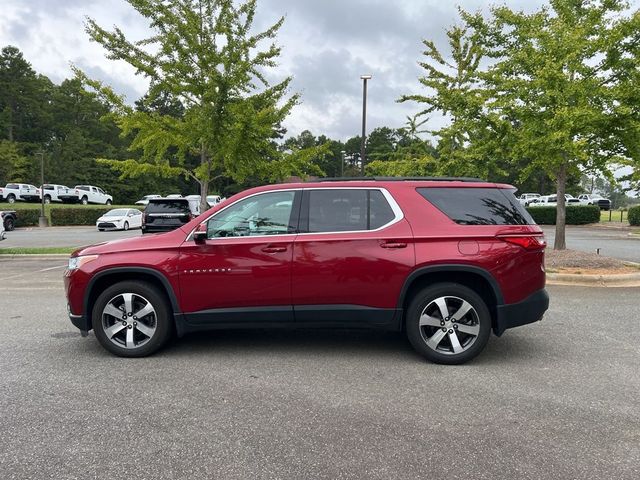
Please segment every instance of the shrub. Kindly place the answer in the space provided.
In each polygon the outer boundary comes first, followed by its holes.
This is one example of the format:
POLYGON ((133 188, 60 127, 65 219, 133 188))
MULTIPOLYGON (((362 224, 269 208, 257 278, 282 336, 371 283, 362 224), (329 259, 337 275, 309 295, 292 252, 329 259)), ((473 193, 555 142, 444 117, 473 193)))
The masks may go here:
POLYGON ((55 226, 70 226, 95 225, 97 219, 109 211, 113 209, 113 207, 98 208, 86 207, 78 207, 76 208, 56 208, 51 210, 51 223, 55 226))
POLYGON ((628 212, 628 220, 631 226, 640 226, 640 206, 634 206, 636 207, 631 207, 628 212))
MULTIPOLYGON (((595 205, 587 205, 573 206, 566 207, 566 225, 581 225, 593 223, 598 223, 600 220, 600 208, 595 205)), ((556 225, 556 206, 542 206, 540 207, 528 207, 527 210, 531 215, 538 225, 556 225)))
POLYGON ((17 227, 21 227, 38 226, 39 222, 40 210, 32 209, 34 210, 17 210, 16 213, 17 218, 15 226, 17 227))

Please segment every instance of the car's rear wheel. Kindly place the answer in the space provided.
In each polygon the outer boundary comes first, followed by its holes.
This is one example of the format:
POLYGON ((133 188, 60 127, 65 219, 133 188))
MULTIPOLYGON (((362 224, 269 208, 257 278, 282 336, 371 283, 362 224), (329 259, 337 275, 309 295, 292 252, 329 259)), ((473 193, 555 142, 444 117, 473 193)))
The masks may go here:
POLYGON ((112 205, 112 204, 111 200, 108 200, 104 203, 107 205, 112 205))
POLYGON ((123 227, 124 230, 127 231, 129 230, 129 223, 125 221, 123 227))
POLYGON ((422 289, 414 296, 407 311, 406 322, 406 331, 408 338, 414 349, 430 361, 443 364, 460 364, 468 361, 475 357, 484 349, 491 332, 491 317, 486 304, 480 296, 470 288, 454 283, 440 283, 422 289))
POLYGON ((127 357, 142 357, 152 354, 164 346, 172 334, 172 315, 165 296, 154 286, 143 282, 124 281, 116 284, 106 289, 96 300, 92 313, 92 324, 96 337, 104 348, 118 356, 127 357))
POLYGON ((85 197, 82 197, 81 202, 83 205, 87 205, 88 203, 88 199, 85 195, 85 197))
POLYGON ((47 195, 46 197, 45 195, 44 202, 46 204, 50 204, 51 202, 51 197, 47 195))
POLYGON ((7 202, 11 204, 15 203, 16 200, 15 195, 11 194, 7 196, 7 202))
POLYGON ((11 218, 7 218, 4 222, 4 227, 6 231, 13 231, 15 227, 15 223, 13 219, 11 218))

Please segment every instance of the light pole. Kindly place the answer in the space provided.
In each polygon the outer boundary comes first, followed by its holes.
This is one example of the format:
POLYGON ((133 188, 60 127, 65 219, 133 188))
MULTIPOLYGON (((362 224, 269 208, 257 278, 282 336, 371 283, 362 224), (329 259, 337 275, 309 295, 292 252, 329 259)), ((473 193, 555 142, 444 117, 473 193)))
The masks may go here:
POLYGON ((342 150, 341 153, 341 177, 344 177, 344 167, 346 151, 342 150))
POLYGON ((360 77, 363 81, 363 103, 362 126, 361 155, 361 167, 362 175, 364 176, 366 156, 365 148, 366 136, 366 119, 367 97, 367 83, 372 77, 371 73, 360 77))
POLYGON ((44 151, 40 151, 35 154, 40 155, 41 165, 40 164, 41 182, 40 192, 41 196, 41 212, 39 218, 39 222, 38 220, 39 227, 48 227, 48 223, 47 219, 45 215, 45 201, 44 197, 45 197, 43 189, 44 187, 44 151))

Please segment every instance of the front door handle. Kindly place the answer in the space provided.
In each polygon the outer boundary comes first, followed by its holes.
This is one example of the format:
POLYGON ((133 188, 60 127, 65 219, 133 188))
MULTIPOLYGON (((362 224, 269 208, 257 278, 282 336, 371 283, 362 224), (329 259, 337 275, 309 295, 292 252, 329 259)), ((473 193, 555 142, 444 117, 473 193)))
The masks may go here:
POLYGON ((407 247, 407 243, 390 241, 391 242, 382 242, 381 245, 382 248, 391 249, 400 249, 405 248, 407 247))
POLYGON ((267 246, 262 249, 263 252, 268 253, 277 253, 284 252, 288 251, 286 246, 267 246))

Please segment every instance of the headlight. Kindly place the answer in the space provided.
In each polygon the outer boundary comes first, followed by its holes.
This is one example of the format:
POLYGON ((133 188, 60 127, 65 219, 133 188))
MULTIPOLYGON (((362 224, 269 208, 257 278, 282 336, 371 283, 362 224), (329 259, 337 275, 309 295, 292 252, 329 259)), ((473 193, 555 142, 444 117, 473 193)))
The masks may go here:
POLYGON ((70 257, 68 261, 68 270, 76 270, 81 268, 85 264, 94 260, 98 258, 98 255, 88 255, 84 256, 70 257))

